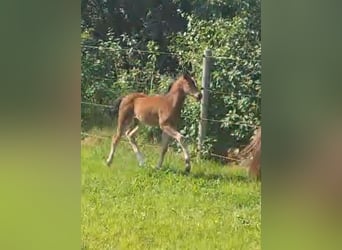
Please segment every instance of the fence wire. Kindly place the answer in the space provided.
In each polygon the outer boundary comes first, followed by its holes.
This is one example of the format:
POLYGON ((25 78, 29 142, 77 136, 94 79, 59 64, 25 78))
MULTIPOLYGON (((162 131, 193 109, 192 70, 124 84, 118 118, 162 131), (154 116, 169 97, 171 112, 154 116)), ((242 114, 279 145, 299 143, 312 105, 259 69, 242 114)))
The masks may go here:
POLYGON ((115 52, 118 51, 125 51, 129 53, 134 52, 149 54, 162 55, 167 55, 180 56, 180 54, 175 53, 171 52, 159 51, 151 51, 139 49, 127 48, 116 48, 99 46, 87 45, 82 45, 82 47, 87 48, 89 48, 101 50, 107 50, 115 52))
POLYGON ((253 128, 257 128, 258 126, 259 125, 254 125, 246 123, 231 122, 223 120, 212 119, 202 118, 201 120, 213 122, 220 123, 224 123, 234 125, 242 125, 253 128))
MULTIPOLYGON (((181 54, 176 53, 172 52, 160 51, 150 51, 141 49, 127 48, 116 48, 100 46, 89 45, 85 44, 81 44, 82 47, 84 48, 97 49, 101 51, 102 50, 107 50, 115 52, 120 51, 124 51, 129 53, 134 52, 149 54, 160 55, 168 55, 175 56, 180 58, 181 56, 181 54)), ((213 55, 209 56, 208 57, 208 58, 222 60, 227 60, 234 61, 234 59, 229 56, 213 55)), ((204 57, 205 57, 204 53, 203 56, 204 57)))
POLYGON ((95 103, 87 102, 83 102, 82 100, 81 104, 89 105, 92 106, 96 106, 108 108, 112 108, 114 106, 108 105, 95 103))
MULTIPOLYGON (((213 153, 210 153, 209 156, 211 157, 223 159, 231 161, 235 161, 240 162, 241 160, 241 159, 237 157, 233 157, 222 155, 217 154, 213 153)), ((100 135, 92 134, 84 132, 81 132, 81 136, 84 136, 96 138, 104 140, 108 140, 108 139, 112 138, 112 135, 100 135)), ((145 146, 158 149, 160 148, 160 145, 145 143, 141 146, 145 146)), ((125 139, 121 139, 120 142, 122 141, 123 142, 129 144, 129 141, 125 139)))
MULTIPOLYGON (((100 135, 92 134, 84 132, 81 132, 81 136, 84 135, 82 136, 92 137, 105 140, 106 139, 111 139, 113 135, 100 135)), ((143 146, 145 146, 154 148, 158 148, 158 145, 151 144, 147 143, 144 143, 143 146)), ((121 138, 120 142, 123 142, 129 144, 129 141, 124 138, 121 138)))
MULTIPOLYGON (((256 128, 260 125, 254 125, 247 123, 229 122, 229 121, 213 119, 202 118, 201 120, 212 122, 220 123, 224 123, 234 125, 242 125, 253 128, 257 129, 256 128)), ((113 106, 112 105, 98 104, 99 103, 83 102, 82 100, 81 104, 85 104, 86 105, 102 107, 107 108, 113 108, 113 106)))
POLYGON ((247 97, 260 98, 260 95, 254 95, 243 93, 228 92, 212 90, 210 89, 204 89, 207 91, 211 93, 217 94, 217 95, 234 96, 247 97))
MULTIPOLYGON (((234 92, 230 92, 220 91, 210 89, 204 89, 207 91, 210 93, 212 93, 218 95, 231 96, 248 97, 257 98, 261 98, 261 96, 259 95, 254 95, 243 93, 237 92, 239 93, 234 92)), ((100 81, 104 80, 113 81, 113 82, 117 80, 118 79, 103 77, 92 77, 92 79, 100 81)), ((142 85, 147 83, 147 81, 145 82, 138 81, 134 81, 134 83, 141 84, 143 84, 142 85)), ((108 88, 105 90, 111 92, 116 93, 113 89, 108 88)), ((202 91, 204 88, 201 88, 202 91)))

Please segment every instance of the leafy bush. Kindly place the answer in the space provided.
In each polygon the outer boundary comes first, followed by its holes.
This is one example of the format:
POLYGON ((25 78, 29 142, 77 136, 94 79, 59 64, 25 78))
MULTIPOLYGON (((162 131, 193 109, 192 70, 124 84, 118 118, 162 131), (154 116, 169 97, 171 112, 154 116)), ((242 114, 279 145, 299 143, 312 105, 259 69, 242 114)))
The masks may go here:
MULTIPOLYGON (((84 34, 83 38, 82 57, 82 84, 81 93, 83 102, 90 102, 111 105, 115 99, 133 92, 143 92, 151 94, 167 89, 166 82, 172 83, 169 78, 160 75, 156 68, 157 53, 158 47, 153 41, 148 42, 145 48, 139 48, 136 40, 127 36, 123 36, 119 38, 111 38, 107 41, 95 41, 84 34)), ((86 105, 82 105, 82 127, 87 128, 98 123, 100 119, 99 116, 106 116, 110 115, 110 108, 92 109, 86 105)), ((157 134, 156 129, 144 129, 145 133, 148 138, 157 134)))
MULTIPOLYGON (((232 144, 243 143, 248 139, 254 128, 254 126, 259 125, 261 113, 260 107, 261 93, 261 46, 257 31, 249 29, 248 15, 235 17, 231 20, 225 19, 205 20, 201 20, 193 16, 188 16, 189 21, 187 31, 171 38, 171 42, 170 49, 180 55, 179 58, 180 65, 189 65, 189 70, 193 71, 199 81, 201 80, 203 53, 205 49, 210 48, 213 52, 211 71, 211 83, 209 91, 209 100, 208 119, 215 120, 222 120, 222 123, 211 121, 208 126, 208 136, 212 138, 217 138, 219 143, 223 140, 232 140, 232 144)), ((194 138, 198 128, 198 123, 189 122, 191 121, 198 120, 199 109, 192 105, 187 105, 183 111, 184 125, 184 132, 194 138)))
MULTIPOLYGON (((190 14, 182 14, 182 18, 187 20, 187 27, 185 31, 174 33, 167 38, 168 43, 166 47, 155 41, 142 39, 139 35, 116 34, 108 32, 104 41, 89 35, 91 31, 84 29, 82 36, 82 101, 106 104, 110 104, 118 97, 133 92, 144 92, 149 94, 160 93, 165 93, 175 75, 185 69, 193 73, 199 85, 201 81, 203 53, 207 48, 212 50, 211 79, 210 83, 208 119, 223 122, 209 121, 205 149, 207 154, 211 153, 214 145, 216 150, 222 145, 226 148, 232 145, 236 146, 247 142, 255 126, 260 125, 261 112, 260 108, 261 94, 261 60, 260 25, 260 1, 233 1, 230 6, 218 1, 225 9, 226 15, 217 15, 219 9, 212 8, 210 14, 213 18, 204 18, 190 14), (169 53, 159 53, 163 51, 169 53)), ((188 98, 182 113, 182 122, 179 127, 190 142, 195 143, 197 138, 200 108, 199 104, 188 98)), ((82 104, 82 126, 96 124, 92 119, 101 115, 110 118, 109 112, 104 108, 94 110, 82 104)), ((157 127, 143 129, 146 138, 153 140, 161 135, 157 127)))

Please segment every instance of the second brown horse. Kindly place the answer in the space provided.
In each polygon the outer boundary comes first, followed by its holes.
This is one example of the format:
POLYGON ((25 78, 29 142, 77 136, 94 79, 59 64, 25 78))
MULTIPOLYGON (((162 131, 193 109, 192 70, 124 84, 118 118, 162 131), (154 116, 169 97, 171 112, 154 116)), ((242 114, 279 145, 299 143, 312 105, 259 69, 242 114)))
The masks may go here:
POLYGON ((183 74, 171 85, 167 94, 163 95, 159 95, 149 96, 143 93, 133 93, 126 96, 121 99, 119 108, 118 117, 117 133, 113 137, 110 152, 106 162, 108 167, 111 165, 116 147, 121 137, 125 134, 136 155, 140 165, 144 163, 143 157, 135 140, 134 136, 139 128, 134 121, 135 120, 150 126, 159 126, 162 131, 161 151, 159 160, 156 168, 160 168, 163 162, 164 156, 167 150, 170 138, 176 139, 183 151, 185 160, 185 171, 190 172, 191 168, 189 152, 181 134, 177 129, 177 125, 179 121, 181 112, 186 96, 189 95, 200 101, 203 96, 197 87, 194 79, 188 74, 183 74))

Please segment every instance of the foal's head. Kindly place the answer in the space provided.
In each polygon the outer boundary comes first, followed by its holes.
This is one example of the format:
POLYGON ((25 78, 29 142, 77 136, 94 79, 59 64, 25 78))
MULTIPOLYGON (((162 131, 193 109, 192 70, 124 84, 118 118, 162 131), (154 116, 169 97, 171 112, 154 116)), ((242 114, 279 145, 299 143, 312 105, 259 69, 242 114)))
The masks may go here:
POLYGON ((196 83, 196 82, 189 74, 185 73, 180 77, 180 81, 181 87, 186 95, 189 95, 195 98, 199 101, 201 100, 202 96, 202 95, 199 89, 197 88, 196 83))

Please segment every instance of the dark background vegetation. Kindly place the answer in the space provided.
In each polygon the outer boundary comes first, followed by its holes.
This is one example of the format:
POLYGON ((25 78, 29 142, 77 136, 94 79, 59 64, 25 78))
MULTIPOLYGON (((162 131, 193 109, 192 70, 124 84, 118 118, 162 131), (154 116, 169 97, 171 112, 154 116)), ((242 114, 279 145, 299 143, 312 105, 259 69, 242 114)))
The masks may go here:
MULTIPOLYGON (((81 0, 82 76, 81 91, 82 101, 110 105, 117 97, 136 91, 141 91, 149 94, 166 92, 168 86, 181 71, 186 70, 192 73, 200 85, 202 74, 202 63, 204 50, 208 48, 212 50, 213 56, 212 60, 208 119, 223 121, 209 121, 205 152, 222 152, 231 147, 238 147, 247 143, 256 125, 260 125, 261 113, 260 107, 261 95, 261 31, 260 0, 201 1, 157 0, 81 0)), ((82 104, 82 129, 86 130, 95 126, 99 127, 113 124, 113 118, 107 108, 82 104)), ((182 113, 182 123, 179 127, 191 142, 196 142, 200 107, 198 103, 188 100, 182 113)), ((152 139, 158 138, 158 129, 145 128, 144 137, 152 139)))

